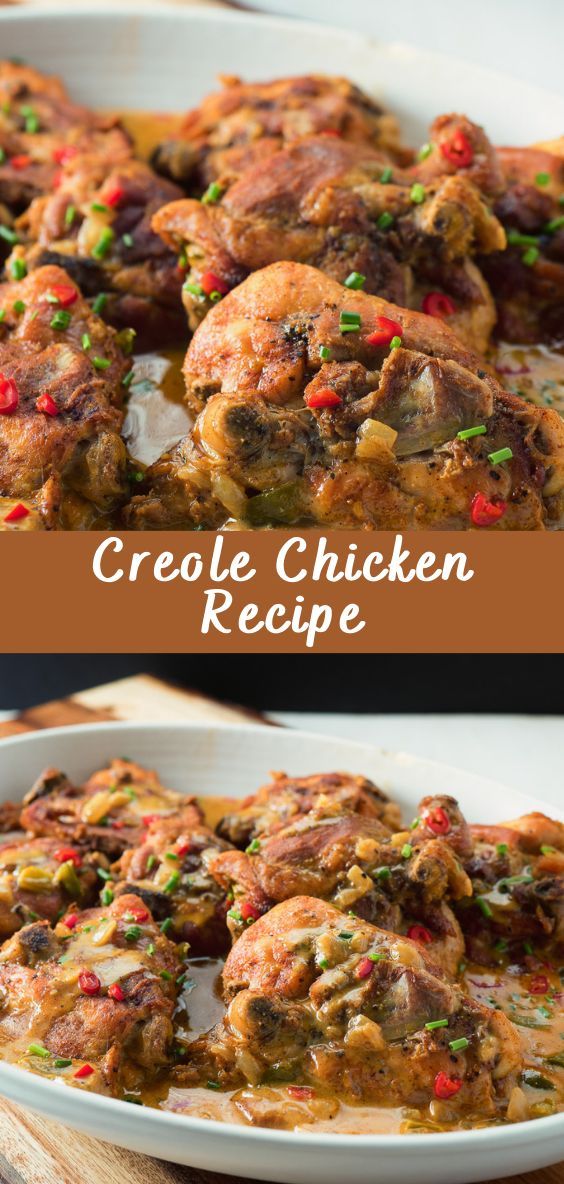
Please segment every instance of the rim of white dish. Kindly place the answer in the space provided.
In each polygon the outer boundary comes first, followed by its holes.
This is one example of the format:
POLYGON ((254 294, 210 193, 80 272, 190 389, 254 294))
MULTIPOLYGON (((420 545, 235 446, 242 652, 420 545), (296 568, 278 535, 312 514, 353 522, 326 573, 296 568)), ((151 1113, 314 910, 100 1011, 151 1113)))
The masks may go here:
MULTIPOLYGON (((152 1126, 207 1135, 220 1139, 226 1138, 280 1145, 281 1152, 289 1140, 298 1140, 305 1148, 350 1151, 351 1147, 367 1150, 400 1150, 416 1156, 424 1149, 448 1153, 453 1140, 460 1152, 489 1146, 499 1148, 510 1141, 514 1150, 515 1142, 550 1141, 560 1137, 564 1152, 564 1113, 513 1124, 501 1125, 469 1130, 456 1130, 437 1133, 377 1134, 353 1134, 247 1127, 240 1124, 196 1117, 148 1107, 138 1108, 122 1100, 76 1090, 72 1097, 72 1106, 78 1118, 84 1113, 95 1112, 108 1121, 108 1139, 114 1134, 117 1142, 124 1117, 130 1130, 152 1126)), ((109 732, 149 733, 180 732, 265 734, 267 724, 174 722, 104 721, 63 726, 3 738, 0 742, 0 754, 9 747, 34 746, 47 736, 62 740, 82 734, 109 732)), ((22 1068, 0 1061, 0 1093, 4 1082, 13 1086, 7 1095, 30 1109, 38 1109, 64 1122, 53 1103, 59 1098, 63 1083, 46 1081, 22 1068), (45 1104, 29 1100, 30 1076, 33 1082, 33 1091, 45 1104)), ((335 740, 352 752, 365 752, 368 747, 384 758, 451 772, 456 776, 461 774, 484 786, 501 788, 501 783, 439 761, 349 740, 335 740)), ((287 729, 288 735, 299 744, 299 739, 323 742, 323 734, 287 729)), ((539 807, 558 815, 553 806, 534 798, 539 807)), ((514 790, 516 800, 530 801, 526 795, 514 790)))

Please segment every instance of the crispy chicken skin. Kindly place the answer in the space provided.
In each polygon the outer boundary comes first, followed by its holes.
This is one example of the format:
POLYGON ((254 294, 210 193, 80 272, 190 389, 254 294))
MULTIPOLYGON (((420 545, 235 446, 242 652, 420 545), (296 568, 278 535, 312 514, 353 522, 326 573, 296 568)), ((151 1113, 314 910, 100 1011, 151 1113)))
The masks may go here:
POLYGON ((457 986, 449 984, 423 950, 407 938, 394 936, 355 917, 346 918, 346 933, 342 913, 327 903, 303 895, 278 905, 243 934, 227 958, 222 979, 229 1004, 225 1020, 191 1048, 191 1058, 178 1075, 190 1083, 206 1075, 226 1087, 272 1081, 282 1060, 288 1080, 353 1101, 430 1107, 436 1118, 452 1118, 459 1106, 476 1116, 491 1117, 504 1111, 522 1065, 517 1035, 506 1017, 468 1000, 457 986), (437 1103, 437 1081, 442 1073, 455 1080, 459 1091, 447 1102, 437 1103), (449 1042, 461 1039, 468 1041, 462 1052, 449 1050, 449 1042), (430 1031, 425 1024, 447 1018, 448 1025, 430 1031))
POLYGON ((146 903, 156 921, 165 923, 167 935, 173 940, 188 941, 192 956, 217 956, 228 948, 229 938, 226 922, 228 904, 226 894, 210 873, 209 864, 215 854, 231 849, 229 845, 205 825, 186 825, 184 818, 172 815, 170 819, 154 820, 149 834, 142 844, 126 851, 112 870, 115 881, 112 886, 115 896, 133 891, 146 903))
POLYGON ((51 262, 63 266, 90 300, 104 293, 103 318, 119 329, 134 331, 139 349, 147 349, 183 339, 184 329, 180 303, 182 277, 175 255, 151 229, 151 218, 160 207, 180 196, 180 190, 155 174, 147 164, 124 154, 122 145, 108 143, 105 153, 81 153, 71 158, 62 168, 56 190, 36 199, 15 226, 22 243, 14 248, 11 259, 24 259, 29 269, 51 262))
POLYGON ((361 291, 350 291, 313 268, 282 261, 255 273, 210 311, 191 342, 184 366, 188 404, 199 413, 191 435, 148 470, 145 491, 131 501, 125 520, 130 527, 217 527, 231 515, 252 525, 309 521, 324 527, 466 529, 474 525, 473 506, 477 494, 499 508, 493 528, 538 530, 561 525, 564 515, 564 427, 557 413, 530 406, 505 392, 440 319, 399 308, 361 291), (509 446, 513 458, 502 464, 491 463, 487 457, 509 446), (461 441, 459 431, 485 424, 487 433, 461 441), (384 328, 385 345, 371 343, 372 334, 384 328), (390 320, 394 328, 397 348, 390 348, 390 320), (314 406, 328 394, 333 406, 314 406), (343 331, 352 319, 358 318, 354 331, 343 331), (326 361, 319 350, 330 351, 326 361))
POLYGON ((97 866, 105 866, 102 858, 62 844, 55 838, 24 838, 0 844, 0 939, 4 940, 33 919, 44 919, 54 924, 73 902, 83 908, 95 902, 98 884, 97 866))
POLYGON ((51 931, 47 921, 36 922, 22 929, 0 949, 0 1039, 20 1045, 22 1062, 49 1073, 63 1067, 65 1077, 73 1078, 87 1064, 93 1071, 80 1078, 86 1088, 120 1097, 171 1063, 176 981, 180 968, 177 948, 163 936, 141 900, 133 895, 123 895, 106 909, 90 909, 63 920, 51 931), (46 1058, 33 1053, 37 1045, 51 1054, 46 1058), (55 1058, 63 1058, 71 1063, 58 1067, 55 1058))
POLYGON ((0 60, 0 147, 3 152, 0 165, 0 202, 14 214, 20 213, 36 197, 52 189, 63 162, 78 152, 100 152, 105 146, 109 137, 115 146, 121 145, 123 151, 131 151, 130 142, 113 117, 100 115, 72 102, 59 79, 43 75, 32 67, 0 60))
POLYGON ((193 193, 201 194, 212 181, 225 182, 237 177, 248 165, 270 157, 280 146, 308 135, 324 133, 381 149, 392 160, 402 163, 410 160, 412 153, 401 145, 397 121, 375 101, 346 79, 320 75, 312 75, 258 83, 245 83, 237 78, 223 78, 223 89, 207 96, 200 105, 187 114, 179 136, 157 148, 153 160, 155 167, 193 193))
MULTIPOLYGON (((234 903, 228 914, 228 926, 235 939, 247 925, 282 900, 304 895, 320 897, 342 910, 398 934, 404 933, 425 946, 433 960, 454 978, 465 948, 461 931, 449 903, 472 894, 471 884, 450 844, 439 837, 402 831, 393 835, 375 818, 340 811, 330 807, 318 807, 270 835, 254 841, 246 851, 227 852, 213 858, 210 869, 224 889, 233 895, 234 903)), ((443 799, 455 813, 459 813, 456 801, 443 799)))
POLYGON ((221 819, 217 827, 218 834, 237 847, 245 847, 255 838, 273 833, 294 820, 319 807, 331 809, 335 813, 355 813, 379 820, 390 831, 398 828, 401 819, 399 806, 388 798, 372 781, 364 777, 342 772, 309 775, 304 777, 292 777, 282 772, 273 774, 273 780, 242 801, 239 808, 221 819))
POLYGON ((74 786, 64 774, 55 769, 46 769, 24 799, 24 807, 21 814, 21 825, 35 835, 53 835, 92 850, 98 850, 115 860, 129 847, 140 844, 144 834, 171 816, 187 828, 201 822, 201 812, 194 798, 185 796, 162 786, 156 774, 126 759, 116 759, 106 768, 92 775, 83 787, 74 786))
POLYGON ((11 396, 0 417, 0 495, 34 504, 45 526, 54 526, 64 511, 67 492, 72 507, 73 497, 81 506, 86 520, 125 499, 126 450, 119 433, 122 425, 122 381, 130 366, 113 331, 92 312, 76 286, 59 267, 44 267, 20 280, 0 284, 0 307, 5 312, 0 324, 0 381, 11 396), (91 343, 88 351, 81 344, 86 333, 91 343))
POLYGON ((364 290, 403 306, 420 308, 426 296, 438 288, 453 300, 449 323, 471 348, 484 353, 495 319, 495 308, 487 286, 471 259, 477 251, 501 250, 506 243, 503 229, 472 182, 457 176, 436 177, 419 195, 413 190, 413 172, 389 167, 384 156, 370 147, 326 135, 302 139, 246 170, 215 204, 185 200, 159 210, 152 224, 170 246, 186 254, 189 271, 183 295, 191 326, 195 328, 210 307, 211 277, 218 277, 219 295, 242 281, 249 273, 282 259, 311 264, 343 284, 353 271, 365 276, 364 290))
POLYGON ((550 945, 558 957, 564 953, 564 826, 538 813, 534 813, 509 822, 489 826, 473 825, 470 829, 473 845, 471 854, 463 859, 465 869, 472 882, 473 898, 467 902, 461 902, 458 913, 471 957, 486 964, 495 963, 503 952, 534 969, 540 965, 533 951, 541 951, 550 945))

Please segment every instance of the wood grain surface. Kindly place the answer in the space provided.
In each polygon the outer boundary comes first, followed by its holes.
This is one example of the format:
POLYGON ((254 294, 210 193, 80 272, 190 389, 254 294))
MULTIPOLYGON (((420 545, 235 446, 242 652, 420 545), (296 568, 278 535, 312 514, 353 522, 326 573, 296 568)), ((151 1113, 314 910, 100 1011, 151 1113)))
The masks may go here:
MULTIPOLYGON (((182 1167, 134 1153, 71 1131, 0 1099, 0 1184, 243 1184, 241 1179, 182 1167)), ((48 703, 28 710, 16 719, 0 725, 0 737, 59 725, 114 720, 233 723, 248 721, 251 713, 236 706, 220 703, 194 692, 181 689, 148 676, 137 676, 76 694, 62 701, 48 703)), ((564 1184, 564 1163, 540 1171, 511 1177, 513 1184, 564 1184)))

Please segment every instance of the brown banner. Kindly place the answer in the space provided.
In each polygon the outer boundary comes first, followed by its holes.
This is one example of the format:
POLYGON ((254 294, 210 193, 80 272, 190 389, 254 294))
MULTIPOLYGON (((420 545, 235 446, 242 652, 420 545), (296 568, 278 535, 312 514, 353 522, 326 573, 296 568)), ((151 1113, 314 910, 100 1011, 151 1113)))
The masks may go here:
POLYGON ((3 534, 1 571, 4 612, 0 649, 8 652, 564 652, 564 613, 561 606, 564 581, 564 541, 559 534, 447 533, 276 532, 80 534, 3 534))

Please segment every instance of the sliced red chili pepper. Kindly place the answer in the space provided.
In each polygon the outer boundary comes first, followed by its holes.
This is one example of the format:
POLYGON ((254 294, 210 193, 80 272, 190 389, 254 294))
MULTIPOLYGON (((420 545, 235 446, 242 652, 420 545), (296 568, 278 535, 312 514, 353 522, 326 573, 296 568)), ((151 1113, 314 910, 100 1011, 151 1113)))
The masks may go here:
POLYGON ((212 292, 216 291, 225 296, 230 290, 230 285, 219 276, 211 271, 206 271, 200 278, 200 285, 206 295, 209 297, 212 292))
POLYGON ((356 968, 355 974, 356 978, 361 979, 367 978, 372 972, 374 968, 374 963, 370 958, 364 957, 359 962, 356 968))
POLYGON ((104 193, 104 204, 105 204, 111 207, 115 207, 119 205, 125 196, 125 191, 122 186, 115 184, 108 191, 104 193))
POLYGON ((14 522, 26 518, 30 513, 29 509, 22 503, 17 503, 4 517, 4 522, 14 522))
POLYGON ((54 190, 58 190, 62 183, 64 174, 62 170, 59 170, 52 176, 51 187, 54 190))
POLYGON ((139 908, 131 908, 127 910, 129 916, 130 914, 135 922, 139 923, 146 922, 149 918, 149 912, 147 909, 139 908))
POLYGON ((506 511, 507 505, 505 501, 501 500, 495 502, 489 501, 483 493, 479 492, 474 495, 471 505, 471 520, 474 525, 480 527, 488 527, 500 520, 506 511))
POLYGON ((186 841, 178 844, 177 843, 176 852, 180 857, 182 857, 189 853, 192 849, 192 844, 190 841, 186 841))
POLYGON ((17 170, 22 170, 28 167, 32 163, 31 156, 24 154, 20 154, 10 158, 10 165, 17 170))
POLYGON ((342 136, 342 132, 337 129, 328 127, 320 130, 318 134, 325 135, 340 137, 342 136))
POLYGON ((438 806, 424 814, 424 820, 426 825, 434 834, 441 835, 448 834, 451 829, 451 822, 449 816, 442 807, 438 806))
POLYGON ((529 988, 530 994, 546 994, 549 990, 549 981, 545 975, 537 975, 530 980, 529 988))
POLYGON ((150 826, 153 822, 161 819, 163 815, 155 814, 147 814, 142 816, 142 822, 146 827, 150 826))
POLYGON ((78 153, 78 149, 76 146, 68 145, 63 145, 54 149, 52 155, 54 162, 60 165, 64 165, 78 153))
POLYGON ((403 327, 397 322, 384 316, 380 316, 375 318, 375 328, 365 339, 367 344, 371 346, 386 346, 390 344, 393 338, 397 336, 401 338, 403 333, 403 327))
POLYGON ((335 408, 342 405, 342 397, 336 392, 329 388, 323 388, 312 392, 305 396, 306 405, 311 409, 328 409, 335 408))
POLYGON ((122 1001, 125 999, 125 995, 122 989, 118 983, 113 983, 108 989, 108 995, 116 1001, 122 1001))
POLYGON ((55 859, 60 862, 67 862, 72 861, 75 867, 80 867, 82 863, 82 859, 79 853, 76 849, 69 847, 60 847, 54 853, 55 859))
POLYGON ((256 920, 262 915, 259 910, 249 902, 243 901, 240 905, 240 913, 243 920, 247 920, 251 919, 256 920))
POLYGON ((94 972, 86 970, 80 973, 78 979, 78 984, 81 991, 85 994, 91 996, 97 995, 100 991, 101 987, 101 983, 99 978, 94 972))
POLYGON ((470 142, 464 133, 458 128, 450 138, 441 142, 440 147, 441 152, 445 159, 458 167, 467 167, 473 162, 474 156, 474 151, 470 142))
POLYGON ((408 938, 421 944, 429 944, 433 942, 433 937, 430 931, 425 926, 418 924, 414 924, 408 929, 407 934, 408 938))
POLYGON ((65 309, 75 303, 78 297, 78 291, 72 284, 53 284, 50 289, 50 294, 56 297, 59 304, 65 309))
POLYGON ((463 1082, 460 1078, 454 1077, 449 1077, 444 1071, 440 1071, 436 1076, 434 1080, 434 1092, 436 1097, 442 1100, 448 1100, 457 1094, 462 1086, 463 1082))
POLYGON ((288 1086, 287 1089, 289 1096, 297 1100, 304 1100, 309 1099, 315 1096, 314 1088, 302 1086, 288 1086))
POLYGON ((9 378, 0 372, 0 414, 12 414, 16 409, 19 402, 19 392, 15 380, 9 378))
POLYGON ((95 1072, 94 1068, 88 1064, 84 1064, 80 1069, 75 1072, 73 1076, 78 1079, 87 1078, 95 1072))
POLYGON ((120 819, 115 819, 117 820, 112 821, 111 825, 113 829, 121 830, 126 824, 124 820, 120 819))
POLYGON ((426 294, 422 303, 422 309, 425 314, 440 318, 451 316, 456 312, 456 306, 449 296, 443 293, 437 291, 433 291, 426 294))
POLYGON ((59 415, 60 410, 50 394, 45 392, 36 399, 36 406, 37 410, 52 417, 59 415))
POLYGON ((69 929, 73 930, 76 926, 78 922, 79 918, 78 914, 72 913, 63 918, 62 923, 66 925, 69 929))

